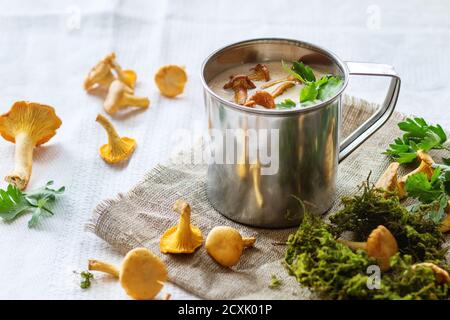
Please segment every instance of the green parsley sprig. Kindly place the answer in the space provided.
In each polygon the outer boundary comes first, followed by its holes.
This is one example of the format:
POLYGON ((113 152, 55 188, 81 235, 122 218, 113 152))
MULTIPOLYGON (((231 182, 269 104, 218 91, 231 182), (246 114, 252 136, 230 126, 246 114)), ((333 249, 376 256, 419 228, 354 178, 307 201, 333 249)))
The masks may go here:
POLYGON ((321 101, 324 101, 331 97, 341 88, 343 81, 340 77, 332 75, 326 75, 317 80, 313 72, 312 68, 306 65, 302 62, 293 61, 291 68, 282 60, 282 66, 284 70, 297 79, 302 82, 305 86, 301 89, 299 101, 302 106, 309 106, 321 101))
POLYGON ((296 104, 293 100, 288 98, 281 102, 276 104, 276 108, 279 109, 288 109, 293 108, 297 105, 296 104))
POLYGON ((28 227, 32 228, 36 226, 41 218, 51 216, 54 214, 51 209, 52 205, 56 202, 56 197, 64 193, 66 187, 62 187, 58 189, 53 189, 49 187, 53 185, 53 181, 49 181, 45 186, 30 192, 22 192, 15 186, 11 184, 4 190, 0 189, 0 218, 6 221, 12 221, 21 215, 27 212, 32 213, 32 217, 28 222, 28 227))
POLYGON ((428 124, 423 118, 415 117, 417 118, 408 118, 398 123, 398 127, 404 132, 403 136, 395 139, 394 143, 390 144, 388 149, 383 153, 391 157, 396 161, 402 164, 413 162, 416 159, 418 150, 428 151, 432 149, 444 149, 450 151, 450 149, 443 144, 447 141, 446 133, 440 125, 433 126, 428 124))
MULTIPOLYGON (((436 223, 439 223, 445 216, 445 210, 448 204, 448 200, 450 199, 450 167, 445 165, 436 165, 430 180, 425 173, 420 172, 412 175, 406 180, 405 186, 408 196, 418 199, 423 204, 427 206, 429 212, 427 217, 436 223)), ((424 210, 424 206, 420 205, 413 207, 413 211, 418 207, 424 210)))

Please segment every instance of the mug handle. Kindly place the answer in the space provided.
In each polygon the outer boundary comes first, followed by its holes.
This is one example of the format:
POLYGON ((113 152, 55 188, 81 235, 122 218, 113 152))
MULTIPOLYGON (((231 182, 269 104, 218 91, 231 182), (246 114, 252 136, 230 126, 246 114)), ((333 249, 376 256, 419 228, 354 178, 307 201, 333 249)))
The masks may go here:
POLYGON ((349 70, 349 75, 375 76, 386 77, 390 77, 391 79, 388 91, 387 92, 386 97, 380 109, 375 112, 372 116, 361 125, 353 132, 340 144, 339 161, 340 162, 344 159, 380 128, 382 127, 392 114, 395 108, 399 95, 401 82, 400 78, 392 66, 384 64, 353 62, 346 62, 349 70))

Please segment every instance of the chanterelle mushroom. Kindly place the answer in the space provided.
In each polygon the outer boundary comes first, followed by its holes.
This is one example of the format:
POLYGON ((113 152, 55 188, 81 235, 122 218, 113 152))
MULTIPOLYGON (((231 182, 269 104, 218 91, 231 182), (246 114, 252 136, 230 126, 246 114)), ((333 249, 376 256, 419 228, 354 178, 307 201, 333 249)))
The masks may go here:
POLYGON ((420 161, 421 159, 421 162, 419 166, 414 170, 404 176, 399 180, 398 184, 399 196, 403 198, 406 194, 405 185, 408 178, 412 175, 420 172, 424 173, 428 176, 429 180, 432 176, 434 171, 432 167, 434 163, 434 162, 430 155, 425 152, 421 150, 417 151, 417 156, 420 161))
POLYGON ((131 70, 123 70, 123 78, 122 82, 123 82, 129 87, 133 89, 134 89, 137 81, 137 75, 135 71, 131 70))
POLYGON ((376 181, 375 187, 386 191, 395 191, 397 188, 397 181, 399 165, 401 165, 397 162, 392 162, 388 167, 385 172, 381 175, 377 182, 376 181))
POLYGON ((371 232, 366 242, 357 242, 340 239, 338 241, 346 245, 352 249, 356 250, 358 249, 366 251, 369 256, 376 259, 381 271, 386 271, 390 269, 390 258, 395 255, 398 251, 398 247, 397 242, 395 238, 392 234, 386 227, 380 225, 371 232))
POLYGON ((419 268, 428 268, 432 270, 435 276, 436 280, 437 283, 441 284, 450 283, 450 277, 447 271, 438 266, 433 263, 428 262, 425 262, 421 263, 413 264, 412 269, 415 270, 419 268))
POLYGON ((143 97, 135 96, 133 90, 122 82, 118 80, 114 80, 111 84, 109 88, 108 93, 104 102, 104 107, 105 111, 109 114, 113 114, 120 110, 131 106, 136 107, 142 108, 146 108, 149 106, 150 102, 147 97, 143 97))
POLYGON ((99 87, 105 89, 109 87, 109 86, 116 78, 133 88, 135 84, 136 80, 136 73, 132 70, 122 70, 120 66, 116 61, 116 56, 114 52, 107 55, 92 68, 89 73, 85 79, 84 84, 84 88, 86 91, 90 91, 95 88, 99 87), (118 77, 113 74, 113 69, 118 77))
POLYGON ((155 81, 160 92, 166 97, 173 98, 183 93, 185 86, 187 82, 187 76, 186 72, 184 68, 176 65, 166 65, 161 67, 155 75, 155 81))
POLYGON ((295 86, 296 82, 294 81, 284 81, 286 82, 282 82, 271 94, 273 97, 274 98, 275 98, 281 95, 288 89, 294 86, 295 86))
POLYGON ((445 209, 446 214, 447 214, 445 218, 440 222, 440 225, 439 230, 443 233, 449 232, 450 230, 450 200, 448 200, 447 205, 445 209))
POLYGON ((244 238, 241 235, 236 229, 226 226, 219 226, 213 228, 208 235, 206 241, 205 246, 208 253, 213 259, 223 266, 228 267, 236 265, 239 261, 245 248, 253 246, 256 240, 254 237, 244 238))
POLYGON ((234 99, 237 104, 244 105, 247 99, 247 93, 248 89, 252 89, 256 88, 256 87, 252 81, 245 75, 237 75, 233 77, 224 85, 223 89, 233 89, 234 93, 234 99))
POLYGON ((203 237, 200 229, 190 223, 191 209, 188 203, 182 200, 177 200, 174 205, 173 210, 181 215, 178 225, 167 230, 160 239, 160 251, 163 253, 192 253, 199 247, 200 247, 203 241, 203 237))
POLYGON ((261 85, 260 88, 262 89, 266 89, 275 85, 281 83, 288 81, 291 81, 295 83, 298 81, 294 76, 290 75, 287 76, 279 79, 276 79, 261 85))
POLYGON ((258 91, 243 105, 248 106, 260 105, 263 106, 269 109, 273 109, 276 107, 275 103, 274 98, 271 94, 265 91, 258 91))
POLYGON ((116 267, 108 263, 96 260, 89 260, 88 265, 88 269, 107 273, 119 279, 122 286, 128 295, 135 299, 142 300, 147 300, 152 299, 159 293, 167 279, 167 269, 164 263, 154 254, 149 250, 145 248, 137 248, 128 252, 124 259, 120 270, 116 267))
POLYGON ((115 129, 109 120, 102 115, 98 114, 96 121, 102 125, 106 131, 108 136, 108 144, 103 145, 100 149, 100 154, 103 159, 107 162, 113 164, 126 160, 131 156, 134 151, 136 147, 136 140, 126 137, 120 137, 115 129))
POLYGON ((56 134, 56 130, 60 127, 62 123, 55 113, 54 108, 37 103, 22 101, 16 101, 13 105, 10 111, 0 117, 0 134, 7 140, 16 144, 15 153, 15 167, 12 173, 6 176, 5 180, 10 183, 16 185, 19 189, 24 190, 29 182, 32 170, 33 151, 34 147, 41 145, 50 140, 56 134))
POLYGON ((252 73, 248 75, 248 78, 253 81, 266 81, 266 82, 270 80, 270 74, 269 70, 267 66, 263 64, 257 64, 257 65, 249 70, 253 71, 252 73))

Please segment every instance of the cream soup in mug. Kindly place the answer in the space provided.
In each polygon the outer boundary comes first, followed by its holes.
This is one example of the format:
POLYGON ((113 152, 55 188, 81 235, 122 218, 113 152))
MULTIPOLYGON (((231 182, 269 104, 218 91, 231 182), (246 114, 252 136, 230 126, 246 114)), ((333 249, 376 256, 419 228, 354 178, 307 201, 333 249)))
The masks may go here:
MULTIPOLYGON (((281 61, 271 61, 260 63, 266 66, 269 71, 270 79, 269 81, 265 81, 265 79, 252 81, 256 88, 247 90, 247 101, 258 91, 266 91, 272 94, 276 91, 278 87, 287 81, 295 84, 292 87, 288 88, 280 95, 274 98, 276 104, 280 103, 287 99, 293 100, 297 105, 291 109, 301 108, 299 101, 301 89, 305 86, 299 81, 295 80, 295 78, 287 79, 289 74, 283 67, 281 61), (278 80, 285 80, 285 81, 276 83, 268 87, 264 87, 278 80)), ((210 81, 208 85, 215 93, 227 101, 236 102, 234 97, 235 95, 233 89, 225 89, 224 85, 229 82, 231 77, 237 75, 248 75, 252 73, 256 65, 255 63, 247 63, 229 69, 219 74, 210 81)), ((316 79, 319 79, 326 74, 321 72, 313 66, 311 66, 316 79)), ((260 108, 264 109, 264 107, 260 105, 255 105, 254 108, 260 108)))

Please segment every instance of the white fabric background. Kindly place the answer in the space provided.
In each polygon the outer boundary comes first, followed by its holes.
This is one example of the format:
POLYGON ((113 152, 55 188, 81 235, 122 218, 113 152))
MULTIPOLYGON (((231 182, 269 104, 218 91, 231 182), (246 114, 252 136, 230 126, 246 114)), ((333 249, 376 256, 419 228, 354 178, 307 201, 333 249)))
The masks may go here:
MULTIPOLYGON (((0 6, 0 113, 6 112, 15 100, 25 99, 54 105, 64 123, 54 139, 35 152, 33 173, 30 188, 37 187, 52 179, 59 185, 65 185, 68 191, 55 209, 56 216, 43 220, 38 228, 29 231, 27 227, 28 216, 9 224, 0 222, 0 298, 79 299, 121 299, 126 297, 117 282, 102 277, 88 290, 81 290, 72 271, 85 269, 87 259, 93 257, 119 263, 122 258, 103 241, 84 231, 84 223, 90 218, 92 210, 100 200, 131 188, 155 163, 167 161, 176 144, 176 129, 201 128, 203 107, 199 70, 204 57, 213 50, 228 43, 254 37, 272 36, 302 39, 328 48, 346 60, 380 62, 394 65, 402 78, 402 91, 397 110, 419 115, 450 128, 450 117, 447 110, 450 97, 450 3, 444 0, 414 1, 377 1, 373 0, 331 1, 199 1, 113 1, 109 0, 67 1, 1 1, 0 6), (104 132, 94 121, 97 113, 101 111, 101 100, 82 91, 83 78, 93 64, 110 51, 115 51, 123 67, 135 69, 138 74, 137 94, 149 95, 151 109, 114 120, 119 132, 137 139, 139 145, 129 165, 110 168, 98 157, 97 149, 106 139, 104 132), (185 65, 190 76, 185 95, 173 100, 160 97, 153 82, 153 76, 159 65, 173 63, 185 65), (77 29, 78 12, 81 23, 77 29)), ((347 91, 379 102, 384 82, 355 79, 347 91)), ((0 140, 0 177, 12 169, 14 145, 0 140)), ((169 284, 163 291, 173 293, 174 298, 188 298, 193 297, 169 284)))

